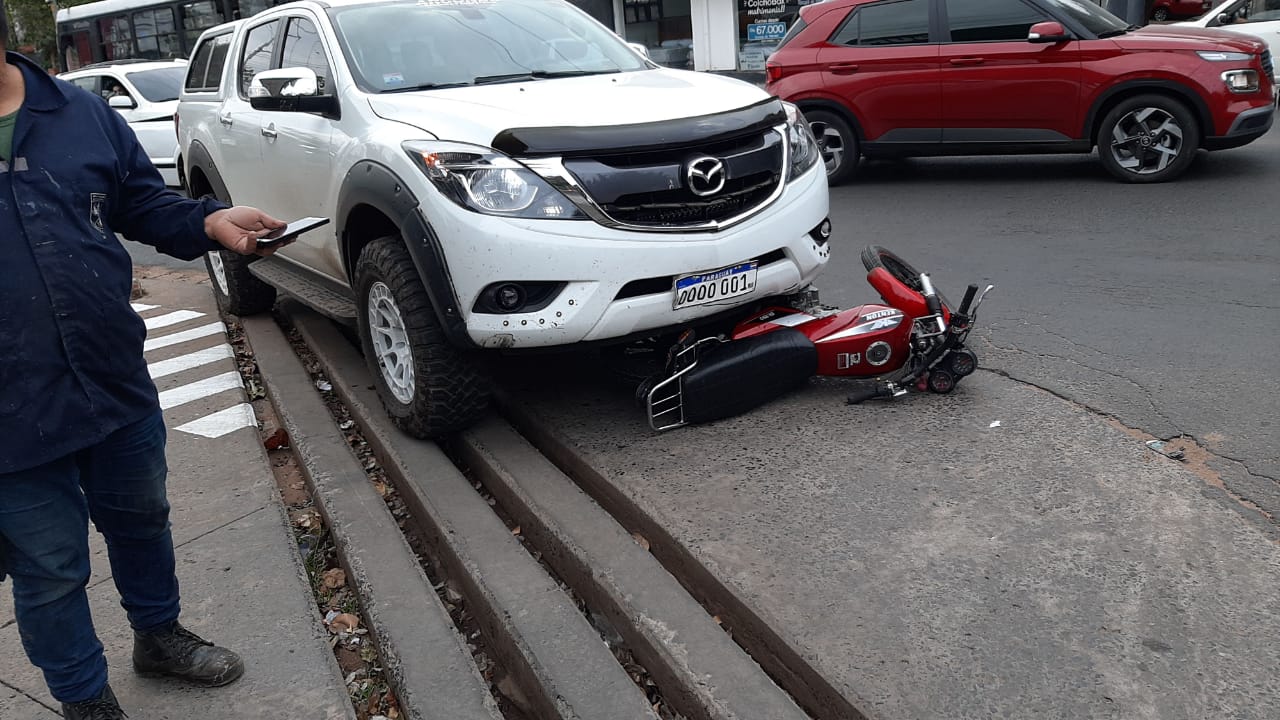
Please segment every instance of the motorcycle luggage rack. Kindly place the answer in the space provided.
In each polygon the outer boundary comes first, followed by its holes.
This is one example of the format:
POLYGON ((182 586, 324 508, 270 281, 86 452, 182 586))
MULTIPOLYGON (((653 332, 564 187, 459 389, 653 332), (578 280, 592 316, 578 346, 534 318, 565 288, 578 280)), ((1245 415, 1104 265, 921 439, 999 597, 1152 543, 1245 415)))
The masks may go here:
MULTIPOLYGON (((655 431, 663 431, 678 428, 688 424, 684 414, 682 377, 697 366, 697 351, 703 344, 724 342, 721 337, 708 337, 682 347, 673 348, 669 365, 674 371, 671 376, 652 387, 646 395, 646 406, 649 425, 655 431)), ((687 336, 681 338, 681 342, 687 342, 687 336)))

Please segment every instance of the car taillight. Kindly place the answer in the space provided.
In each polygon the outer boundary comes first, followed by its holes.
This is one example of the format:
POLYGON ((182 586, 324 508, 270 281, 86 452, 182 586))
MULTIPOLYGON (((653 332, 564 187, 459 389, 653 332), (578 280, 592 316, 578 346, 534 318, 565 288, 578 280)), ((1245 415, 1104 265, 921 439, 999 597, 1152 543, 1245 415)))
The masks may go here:
POLYGON ((768 63, 766 67, 767 82, 771 83, 782 79, 784 75, 784 71, 781 65, 768 63))

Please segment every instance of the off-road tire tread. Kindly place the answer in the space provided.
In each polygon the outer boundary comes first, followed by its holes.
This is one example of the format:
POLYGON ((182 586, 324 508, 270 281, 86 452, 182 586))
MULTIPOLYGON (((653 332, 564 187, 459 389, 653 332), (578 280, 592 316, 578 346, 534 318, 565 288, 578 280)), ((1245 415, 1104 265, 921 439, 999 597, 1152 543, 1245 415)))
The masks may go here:
POLYGON ((364 248, 357 263, 356 273, 359 334, 366 361, 386 410, 397 426, 412 436, 425 439, 464 429, 478 419, 489 405, 489 380, 476 366, 474 359, 449 343, 410 255, 399 236, 388 236, 373 241, 364 248), (378 279, 389 287, 408 332, 415 373, 415 395, 408 405, 397 400, 386 385, 373 348, 366 305, 369 287, 378 279))

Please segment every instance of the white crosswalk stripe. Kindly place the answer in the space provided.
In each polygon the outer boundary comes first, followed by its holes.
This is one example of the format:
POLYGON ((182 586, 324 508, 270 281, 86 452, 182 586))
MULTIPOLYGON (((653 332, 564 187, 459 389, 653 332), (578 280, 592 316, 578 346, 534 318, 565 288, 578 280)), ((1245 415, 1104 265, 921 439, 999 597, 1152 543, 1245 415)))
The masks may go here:
POLYGON ((166 410, 228 390, 243 387, 239 372, 231 371, 171 389, 159 393, 159 401, 162 409, 166 410))
POLYGON ((205 313, 189 310, 166 311, 155 305, 136 303, 131 305, 137 313, 147 313, 152 316, 143 319, 148 330, 144 350, 148 357, 148 372, 155 381, 184 373, 180 382, 191 376, 198 376, 189 382, 159 392, 159 402, 166 415, 173 409, 184 421, 192 416, 192 409, 182 407, 218 395, 215 405, 208 413, 171 428, 175 431, 208 438, 218 438, 245 427, 256 428, 258 423, 252 406, 246 402, 243 392, 233 394, 227 391, 243 389, 243 381, 234 363, 234 351, 227 341, 227 329, 221 321, 215 321, 194 327, 182 326, 189 321, 206 317, 205 313), (192 347, 183 347, 179 355, 168 357, 155 351, 189 342, 192 347), (226 393, 226 401, 222 401, 221 393, 226 393))
POLYGON ((206 365, 221 359, 234 357, 234 352, 230 345, 222 344, 214 347, 208 348, 154 363, 148 365, 148 371, 153 379, 164 377, 189 369, 206 365))
POLYGON ((147 339, 144 344, 144 351, 149 351, 217 334, 225 334, 226 330, 222 322, 214 322, 196 328, 158 337, 147 339))
POLYGON ((185 321, 205 316, 199 312, 188 310, 178 310, 161 315, 144 319, 147 330, 157 329, 181 323, 185 321))
POLYGON ((215 439, 242 427, 256 426, 257 422, 252 406, 247 403, 242 403, 202 417, 174 428, 176 430, 215 439))

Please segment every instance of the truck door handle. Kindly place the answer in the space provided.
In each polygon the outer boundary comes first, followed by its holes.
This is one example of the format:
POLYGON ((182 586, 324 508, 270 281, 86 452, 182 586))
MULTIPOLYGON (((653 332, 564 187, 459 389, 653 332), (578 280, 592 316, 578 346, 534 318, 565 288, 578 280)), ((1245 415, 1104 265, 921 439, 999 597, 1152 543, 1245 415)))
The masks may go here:
POLYGON ((858 64, 848 63, 835 63, 830 66, 830 69, 833 74, 851 74, 856 72, 859 68, 858 64))
POLYGON ((274 127, 274 123, 268 126, 261 129, 261 134, 265 137, 271 139, 275 139, 278 135, 278 134, 274 127))
POLYGON ((979 57, 965 57, 961 58, 954 58, 949 61, 954 66, 969 66, 980 65, 985 62, 985 58, 979 57))
POLYGON ((218 117, 220 124, 228 127, 232 126, 233 122, 232 118, 230 114, 222 114, 218 117))

